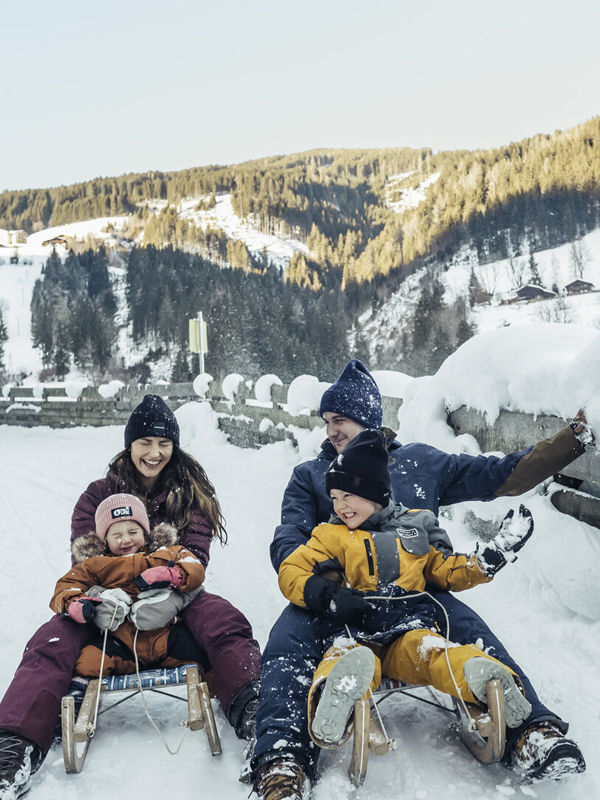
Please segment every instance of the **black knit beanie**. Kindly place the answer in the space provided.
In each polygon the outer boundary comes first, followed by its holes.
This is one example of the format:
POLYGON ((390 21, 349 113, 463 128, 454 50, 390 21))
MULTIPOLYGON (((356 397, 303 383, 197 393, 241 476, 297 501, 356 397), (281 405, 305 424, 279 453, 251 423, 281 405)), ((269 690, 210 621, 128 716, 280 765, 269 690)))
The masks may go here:
POLYGON ((391 488, 388 464, 388 454, 383 433, 379 430, 369 429, 358 434, 332 462, 326 474, 326 489, 328 496, 332 489, 338 489, 372 501, 386 508, 391 496, 391 488))
POLYGON ((322 396, 319 411, 321 418, 326 411, 340 414, 361 424, 368 428, 378 428, 382 427, 383 413, 381 395, 376 383, 364 364, 356 359, 351 359, 335 383, 326 390, 322 396))
POLYGON ((149 437, 159 437, 172 440, 175 444, 179 445, 179 425, 172 411, 161 397, 157 395, 147 394, 132 413, 125 428, 125 445, 126 449, 134 440, 149 437))

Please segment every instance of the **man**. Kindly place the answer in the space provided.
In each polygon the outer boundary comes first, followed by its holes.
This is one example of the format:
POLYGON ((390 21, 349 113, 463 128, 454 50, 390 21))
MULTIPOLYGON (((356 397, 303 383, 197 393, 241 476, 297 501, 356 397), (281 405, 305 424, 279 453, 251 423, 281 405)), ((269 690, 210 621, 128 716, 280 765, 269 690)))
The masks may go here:
MULTIPOLYGON (((313 612, 291 605, 286 608, 272 630, 263 657, 261 696, 257 717, 257 741, 253 763, 254 790, 264 800, 301 800, 309 780, 314 780, 319 749, 309 739, 307 720, 307 698, 312 676, 323 652, 313 612)), ((589 442, 592 434, 581 411, 568 428, 528 449, 499 458, 494 456, 451 455, 419 442, 400 446, 391 431, 385 431, 389 440, 389 466, 394 497, 410 508, 428 508, 437 515, 439 506, 474 500, 489 501, 501 496, 522 494, 571 463, 585 451, 584 442, 589 442)), ((325 490, 325 473, 336 454, 342 453, 349 442, 365 428, 381 428, 383 415, 379 388, 362 362, 351 360, 335 383, 323 394, 319 413, 326 423, 328 439, 317 457, 296 467, 283 497, 281 524, 276 530, 271 547, 271 560, 276 571, 288 555, 307 541, 314 526, 329 519, 333 506, 325 490)), ((529 680, 480 617, 453 595, 430 585, 428 589, 444 606, 449 615, 452 640, 462 644, 481 639, 485 649, 519 674, 533 711, 523 725, 508 734, 505 761, 526 778, 540 778, 585 770, 585 762, 577 744, 564 736, 569 726, 541 703, 529 680)))

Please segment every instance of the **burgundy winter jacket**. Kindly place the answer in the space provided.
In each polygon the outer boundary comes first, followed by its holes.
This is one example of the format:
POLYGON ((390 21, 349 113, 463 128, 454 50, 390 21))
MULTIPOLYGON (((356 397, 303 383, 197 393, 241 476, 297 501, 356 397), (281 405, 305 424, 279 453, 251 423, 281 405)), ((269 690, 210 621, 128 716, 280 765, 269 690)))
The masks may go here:
MULTIPOLYGON (((107 488, 106 479, 100 479, 91 483, 80 497, 75 506, 71 522, 71 544, 77 538, 95 530, 95 513, 98 506, 110 494, 107 488)), ((210 545, 213 535, 212 527, 202 514, 199 508, 194 508, 190 523, 184 532, 179 534, 179 543, 193 553, 202 563, 206 567, 208 563, 210 545)), ((166 518, 166 490, 154 497, 150 496, 146 503, 151 529, 163 522, 172 524, 172 520, 166 518)), ((76 560, 72 559, 73 565, 76 560)))

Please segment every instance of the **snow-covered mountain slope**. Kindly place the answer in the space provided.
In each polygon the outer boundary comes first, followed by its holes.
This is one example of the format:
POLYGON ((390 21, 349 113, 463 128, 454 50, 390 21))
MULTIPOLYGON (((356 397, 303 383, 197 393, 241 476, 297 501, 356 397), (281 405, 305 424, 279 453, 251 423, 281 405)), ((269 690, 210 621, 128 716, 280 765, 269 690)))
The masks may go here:
POLYGON ((366 311, 358 320, 357 326, 374 354, 380 344, 400 339, 402 331, 406 329, 420 295, 422 281, 429 281, 435 274, 445 286, 445 301, 451 303, 462 297, 468 300, 470 276, 474 272, 482 289, 492 295, 489 303, 473 306, 470 321, 475 323, 478 331, 483 332, 505 326, 545 322, 559 322, 593 326, 600 325, 600 228, 581 239, 578 246, 584 257, 583 279, 594 285, 596 291, 568 296, 564 290, 576 277, 572 267, 572 243, 536 253, 535 257, 543 286, 549 290, 554 286, 558 287, 559 295, 554 299, 513 302, 518 287, 528 283, 527 255, 510 260, 505 260, 479 265, 476 253, 466 247, 442 269, 429 275, 423 270, 409 276, 377 312, 366 311))

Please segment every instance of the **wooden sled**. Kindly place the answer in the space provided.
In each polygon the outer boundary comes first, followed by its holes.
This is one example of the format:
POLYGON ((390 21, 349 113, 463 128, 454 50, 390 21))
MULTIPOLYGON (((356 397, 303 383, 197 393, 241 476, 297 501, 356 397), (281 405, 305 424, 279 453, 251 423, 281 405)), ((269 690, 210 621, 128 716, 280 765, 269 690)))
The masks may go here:
MULTIPOLYGON (((485 710, 473 704, 466 704, 472 718, 468 718, 462 706, 456 698, 452 698, 453 708, 434 703, 411 693, 410 689, 423 688, 405 685, 401 681, 384 679, 373 696, 374 702, 378 705, 393 693, 404 693, 435 706, 446 712, 454 715, 459 722, 459 734, 466 747, 480 763, 491 764, 500 761, 504 753, 506 737, 506 731, 504 709, 504 696, 500 681, 494 680, 488 682, 487 687, 488 708, 485 710)), ((373 755, 383 755, 393 748, 393 743, 386 738, 374 716, 370 707, 370 701, 364 699, 355 702, 354 721, 354 730, 352 742, 352 756, 349 771, 350 780, 354 786, 359 787, 363 785, 366 775, 370 750, 373 755)))
MULTIPOLYGON (((63 754, 66 772, 70 774, 79 773, 82 769, 90 742, 94 734, 90 729, 99 693, 129 692, 128 695, 107 708, 103 710, 101 697, 99 716, 140 693, 137 673, 123 675, 111 675, 106 678, 90 680, 78 715, 75 720, 75 704, 74 697, 70 695, 63 697, 61 705, 63 754)), ((140 673, 141 687, 144 691, 158 693, 180 700, 166 690, 183 685, 187 686, 188 719, 184 723, 193 731, 205 728, 212 756, 221 754, 221 746, 210 699, 207 684, 200 681, 198 665, 190 664, 171 669, 161 669, 147 670, 140 673)))

